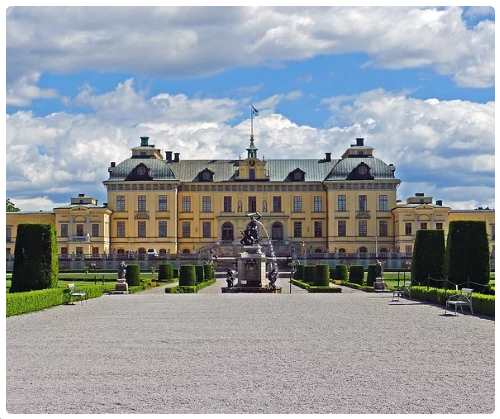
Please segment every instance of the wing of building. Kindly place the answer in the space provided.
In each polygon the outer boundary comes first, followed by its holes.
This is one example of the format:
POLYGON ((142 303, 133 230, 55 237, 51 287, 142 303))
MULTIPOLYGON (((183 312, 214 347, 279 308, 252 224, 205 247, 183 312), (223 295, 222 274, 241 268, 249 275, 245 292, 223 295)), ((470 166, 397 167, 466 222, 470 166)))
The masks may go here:
POLYGON ((403 204, 396 200, 396 191, 400 181, 395 175, 395 166, 376 157, 372 148, 360 137, 337 159, 331 157, 331 153, 302 159, 261 159, 252 137, 244 159, 212 160, 183 160, 178 152, 162 151, 149 142, 149 137, 141 137, 140 145, 131 149, 131 157, 119 163, 112 162, 108 168, 109 178, 103 182, 107 190, 107 204, 98 205, 96 200, 83 194, 71 199, 70 205, 56 208, 51 212, 36 213, 20 212, 7 214, 7 254, 13 254, 17 225, 21 223, 49 223, 55 225, 61 254, 101 255, 105 254, 146 253, 149 249, 163 254, 194 253, 217 245, 221 253, 233 253, 248 220, 248 213, 259 211, 266 230, 278 254, 289 255, 294 249, 314 253, 373 255, 389 253, 411 254, 416 229, 447 229, 451 220, 466 219, 485 221, 489 230, 490 246, 494 248, 494 210, 461 211, 452 209, 419 193, 403 204))

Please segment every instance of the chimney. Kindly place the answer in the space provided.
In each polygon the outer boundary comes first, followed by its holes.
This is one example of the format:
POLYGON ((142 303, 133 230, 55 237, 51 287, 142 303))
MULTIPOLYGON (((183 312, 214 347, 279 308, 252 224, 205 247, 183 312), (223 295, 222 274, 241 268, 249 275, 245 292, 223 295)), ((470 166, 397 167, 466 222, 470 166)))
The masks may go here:
POLYGON ((141 141, 141 147, 147 147, 148 145, 148 143, 149 137, 142 136, 144 137, 140 137, 141 141))
POLYGON ((165 154, 167 162, 171 162, 172 160, 172 151, 166 151, 165 154))
POLYGON ((115 167, 116 166, 116 162, 111 162, 110 165, 111 167, 115 167))
POLYGON ((107 207, 108 205, 108 203, 107 202, 103 202, 103 207, 107 207))
POLYGON ((364 138, 356 138, 356 146, 364 146, 364 138))
POLYGON ((84 193, 80 193, 79 192, 78 197, 83 197, 86 195, 84 193))
POLYGON ((436 200, 436 205, 438 206, 442 206, 442 200, 436 200))
POLYGON ((325 152, 325 161, 327 162, 331 162, 331 152, 327 152, 326 154, 325 152))
POLYGON ((420 193, 415 193, 415 196, 418 197, 423 197, 424 195, 424 193, 422 193, 418 192, 420 193))
POLYGON ((174 160, 172 161, 176 162, 179 162, 179 157, 180 153, 176 152, 178 153, 174 153, 174 160))

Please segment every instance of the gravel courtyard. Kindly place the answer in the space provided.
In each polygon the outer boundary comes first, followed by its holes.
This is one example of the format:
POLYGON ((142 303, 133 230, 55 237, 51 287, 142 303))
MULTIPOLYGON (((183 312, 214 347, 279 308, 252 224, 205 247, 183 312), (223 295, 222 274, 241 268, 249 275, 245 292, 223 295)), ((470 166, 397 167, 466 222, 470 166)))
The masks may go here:
POLYGON ((378 295, 349 290, 341 294, 221 295, 217 289, 218 284, 197 295, 165 295, 159 290, 126 296, 106 296, 71 306, 63 306, 7 319, 7 410, 11 413, 487 413, 494 411, 494 321, 467 315, 443 316, 440 308, 411 301, 392 303, 389 295, 378 295))

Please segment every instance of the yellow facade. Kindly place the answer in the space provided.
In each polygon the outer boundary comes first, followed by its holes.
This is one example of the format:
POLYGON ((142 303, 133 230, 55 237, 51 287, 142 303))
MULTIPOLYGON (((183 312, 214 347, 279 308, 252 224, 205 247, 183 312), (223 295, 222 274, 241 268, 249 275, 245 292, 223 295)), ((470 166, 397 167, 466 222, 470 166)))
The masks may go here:
POLYGON ((259 158, 252 137, 247 158, 230 160, 182 160, 178 153, 166 152, 164 157, 159 149, 149 144, 148 137, 142 137, 140 146, 134 147, 130 158, 118 164, 112 161, 108 170, 110 177, 103 183, 107 189, 107 204, 98 207, 96 200, 82 194, 72 199, 70 205, 56 208, 51 212, 7 214, 7 252, 13 254, 17 225, 21 223, 47 223, 56 226, 60 254, 98 255, 155 252, 163 254, 193 253, 216 246, 222 254, 234 251, 248 222, 248 213, 259 212, 266 232, 278 253, 289 254, 293 251, 304 253, 356 254, 362 256, 377 255, 391 252, 411 254, 416 231, 421 228, 435 229, 440 228, 447 232, 449 222, 455 220, 480 220, 486 222, 492 250, 494 246, 494 210, 453 210, 419 193, 402 204, 396 200, 396 191, 400 181, 394 175, 395 167, 373 156, 373 148, 365 145, 363 139, 357 139, 339 159, 332 159, 329 152, 320 159, 297 159, 267 160, 259 158))

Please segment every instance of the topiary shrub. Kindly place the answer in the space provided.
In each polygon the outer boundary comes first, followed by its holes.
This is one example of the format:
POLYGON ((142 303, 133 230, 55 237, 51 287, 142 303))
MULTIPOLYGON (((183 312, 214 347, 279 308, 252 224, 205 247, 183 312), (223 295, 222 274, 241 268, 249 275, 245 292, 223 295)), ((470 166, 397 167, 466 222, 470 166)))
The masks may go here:
POLYGON ((198 284, 204 282, 205 278, 204 271, 204 266, 202 265, 197 265, 195 266, 196 276, 196 283, 198 284))
POLYGON ((126 270, 126 281, 129 286, 137 286, 141 284, 140 273, 140 269, 139 265, 130 264, 132 265, 127 265, 126 270))
POLYGON ((18 227, 14 254, 15 258, 10 292, 15 292, 46 289, 57 287, 58 263, 57 244, 55 230, 52 225, 44 224, 19 224, 18 227))
POLYGON ((329 276, 330 280, 334 280, 335 278, 335 267, 329 266, 329 276))
POLYGON ((179 269, 177 268, 173 268, 173 274, 174 278, 179 278, 179 269))
POLYGON ((413 285, 428 285, 432 287, 443 287, 444 284, 442 280, 444 276, 444 261, 445 251, 444 234, 444 230, 417 230, 413 252, 411 277, 413 285))
POLYGON ((349 269, 349 282, 354 283, 361 285, 363 284, 364 276, 364 270, 363 266, 359 265, 351 265, 349 269))
POLYGON ((346 265, 340 264, 338 265, 336 265, 334 273, 334 279, 340 281, 344 282, 348 280, 348 270, 346 265))
POLYGON ((208 280, 213 279, 213 265, 208 263, 203 265, 204 275, 205 280, 208 280))
POLYGON ((308 265, 303 267, 303 277, 302 281, 308 284, 313 284, 315 280, 316 272, 316 266, 314 265, 308 265))
POLYGON ((449 225, 445 262, 445 271, 450 281, 455 284, 459 284, 464 287, 472 288, 479 292, 488 287, 489 279, 489 249, 485 222, 479 221, 452 221, 449 225))
POLYGON ((329 286, 330 275, 329 266, 330 265, 324 264, 320 264, 315 266, 315 272, 314 285, 317 286, 329 286))
POLYGON ((296 266, 296 270, 294 275, 294 279, 303 280, 304 278, 304 265, 299 264, 296 266))
POLYGON ((380 268, 378 265, 374 264, 368 266, 367 277, 367 286, 373 286, 376 278, 381 275, 380 268))
POLYGON ((196 284, 196 270, 194 265, 182 265, 179 270, 179 286, 195 286, 196 284))
POLYGON ((172 279, 173 279, 173 268, 171 264, 161 264, 159 265, 158 276, 158 280, 161 281, 168 281, 172 279))

